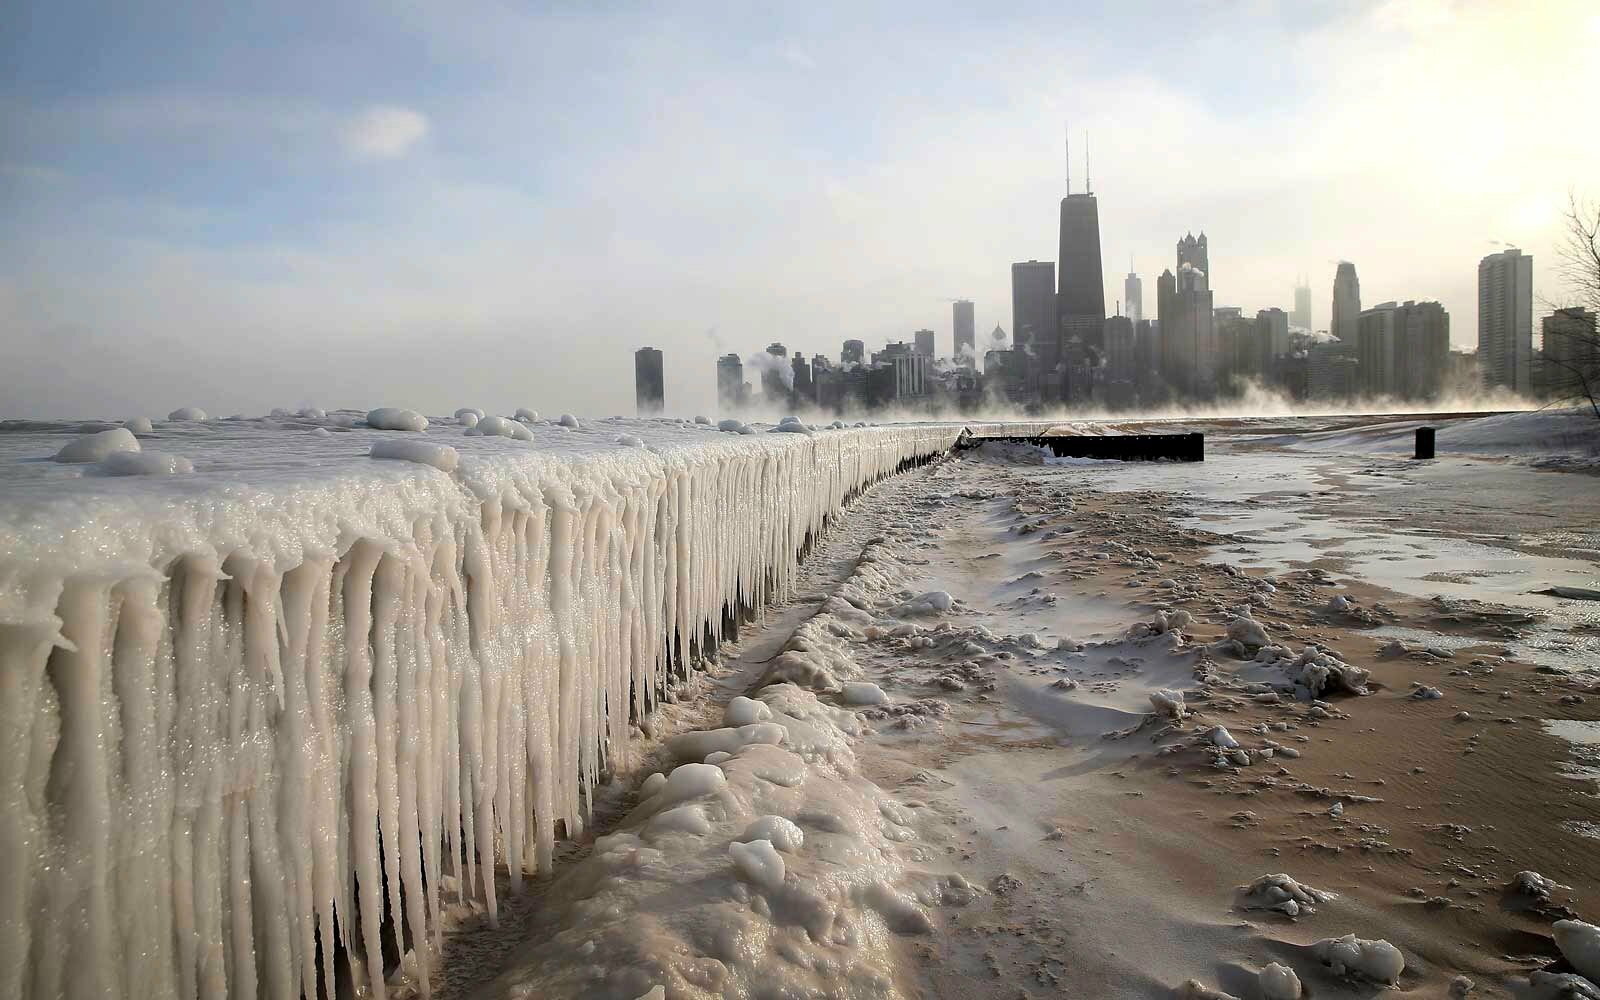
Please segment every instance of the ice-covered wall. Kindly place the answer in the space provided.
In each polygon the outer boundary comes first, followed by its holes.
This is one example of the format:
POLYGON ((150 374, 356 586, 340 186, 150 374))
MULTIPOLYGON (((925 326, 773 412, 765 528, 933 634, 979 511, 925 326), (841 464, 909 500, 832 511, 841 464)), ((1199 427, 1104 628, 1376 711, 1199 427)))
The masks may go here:
MULTIPOLYGON (((436 425, 423 434, 369 430, 319 413, 314 421, 157 424, 160 449, 194 460, 194 474, 110 479, 24 458, 50 456, 49 434, 5 435, 0 457, 0 996, 316 996, 319 943, 339 941, 359 965, 381 968, 384 941, 437 939, 443 900, 469 899, 493 917, 497 906, 490 862, 508 865, 513 883, 550 863, 558 826, 570 837, 585 827, 593 784, 627 747, 626 728, 656 699, 679 647, 722 632, 725 610, 785 596, 805 540, 860 487, 953 443, 961 425, 906 425, 796 433, 722 434, 703 426, 625 420, 572 427, 535 425, 532 442, 436 425), (372 444, 397 438, 446 448, 381 447, 369 458, 372 444)), ((331 993, 333 962, 319 969, 331 993)))

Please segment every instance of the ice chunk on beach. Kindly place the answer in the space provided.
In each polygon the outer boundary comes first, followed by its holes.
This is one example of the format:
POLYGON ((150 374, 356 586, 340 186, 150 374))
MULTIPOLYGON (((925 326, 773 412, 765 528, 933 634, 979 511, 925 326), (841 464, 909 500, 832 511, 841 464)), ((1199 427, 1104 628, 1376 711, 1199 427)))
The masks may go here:
POLYGON ((1315 912, 1315 905, 1337 899, 1337 894, 1317 889, 1299 882, 1287 874, 1278 873, 1264 875, 1237 890, 1235 901, 1236 907, 1243 910, 1271 910, 1281 912, 1292 918, 1315 912))
POLYGON ((1551 973, 1543 971, 1533 971, 1528 978, 1532 990, 1527 996, 1527 1000, 1600 1000, 1600 988, 1588 979, 1569 973, 1551 973))
POLYGON ((640 448, 644 447, 644 441, 640 438, 634 435, 628 434, 621 434, 616 437, 615 443, 623 446, 640 448))
POLYGON ((1239 1000, 1239 998, 1231 994, 1204 986, 1201 982, 1195 979, 1189 979, 1175 993, 1176 1000, 1239 1000))
POLYGON ((130 476, 155 476, 193 473, 194 469, 192 462, 186 457, 158 451, 142 451, 138 452, 115 452, 91 467, 94 475, 111 477, 130 476))
POLYGON ((559 426, 565 427, 572 430, 580 429, 580 424, 577 418, 573 414, 567 413, 562 413, 557 422, 559 426))
POLYGON ((428 426, 428 420, 417 411, 396 407, 382 407, 369 411, 366 416, 367 425, 375 429, 415 432, 425 431, 428 426))
POLYGON ((1312 953, 1321 961, 1331 967, 1335 974, 1357 976, 1388 985, 1397 985, 1405 966, 1404 957, 1398 948, 1384 940, 1361 940, 1351 933, 1341 937, 1318 940, 1311 947, 1312 953))
POLYGON ((742 696, 736 696, 729 703, 724 712, 724 725, 730 727, 740 727, 772 719, 771 708, 763 702, 742 696))
POLYGON ((787 740, 787 730, 782 724, 763 722, 735 728, 731 727, 687 732, 673 737, 667 742, 667 750, 675 759, 689 761, 702 761, 710 754, 718 751, 734 753, 745 746, 753 744, 781 745, 787 740))
POLYGON ((124 427, 136 435, 143 434, 151 434, 154 430, 152 421, 148 417, 140 416, 130 419, 124 423, 124 427))
POLYGON ((498 436, 530 441, 534 439, 532 433, 525 424, 500 416, 486 416, 464 430, 464 436, 498 436))
POLYGON ((846 705, 859 706, 879 705, 888 702, 887 694, 876 684, 869 682, 846 682, 841 687, 841 699, 846 705))
POLYGON ((1149 694, 1149 701, 1159 715, 1164 715, 1176 720, 1180 720, 1184 717, 1186 708, 1183 692, 1170 689, 1161 689, 1149 694))
POLYGON ((761 840, 769 841, 780 852, 794 854, 804 845, 804 834, 800 827, 792 821, 782 816, 774 815, 763 815, 749 824, 739 839, 746 842, 761 840))
POLYGON ((540 418, 538 412, 528 408, 522 407, 515 410, 514 417, 517 421, 527 423, 533 423, 538 422, 540 418))
POLYGON ((1302 988, 1299 978, 1293 970, 1279 963, 1272 963, 1258 972, 1258 987, 1261 993, 1262 1000, 1299 1000, 1302 994, 1302 988))
POLYGON ((953 607, 954 597, 945 591, 930 591, 906 602, 895 609, 896 614, 902 616, 928 616, 946 613, 953 607))
POLYGON ((1556 921, 1552 926, 1555 942, 1562 955, 1576 971, 1593 982, 1600 983, 1600 927, 1582 921, 1569 919, 1556 921))
POLYGON ((455 472, 459 461, 459 454, 453 447, 417 440, 387 439, 372 443, 369 456, 376 459, 398 460, 431 466, 447 473, 455 472))
POLYGON ((729 855, 740 875, 753 883, 769 890, 782 888, 786 872, 784 860, 770 840, 761 839, 746 843, 734 842, 729 844, 729 855))
POLYGON ((1253 649, 1268 645, 1270 641, 1262 625, 1253 619, 1245 616, 1235 616, 1227 627, 1227 636, 1248 648, 1253 649))
POLYGON ((665 807, 713 793, 726 784, 726 778, 722 770, 715 766, 702 763, 685 763, 673 769, 660 790, 661 799, 659 805, 665 807))
POLYGON ((196 407, 181 407, 168 414, 168 420, 175 422, 199 422, 206 421, 208 417, 205 411, 196 407))
POLYGON ((140 451, 141 445, 132 431, 124 427, 117 427, 78 438, 64 446, 54 456, 53 460, 60 463, 89 463, 101 461, 113 453, 140 451))
POLYGON ((1224 726, 1218 725, 1211 730, 1208 737, 1210 741, 1214 746, 1224 749, 1233 749, 1239 746, 1237 741, 1224 726))

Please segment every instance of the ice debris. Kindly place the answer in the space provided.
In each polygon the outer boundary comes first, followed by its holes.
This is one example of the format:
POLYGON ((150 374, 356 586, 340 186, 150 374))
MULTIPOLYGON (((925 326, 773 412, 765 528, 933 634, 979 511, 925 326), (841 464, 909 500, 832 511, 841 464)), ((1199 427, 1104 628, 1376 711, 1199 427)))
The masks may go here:
POLYGON ((1176 1000, 1239 1000, 1239 998, 1231 994, 1204 986, 1201 982, 1195 979, 1189 979, 1175 993, 1176 1000))
POLYGON ((1528 1000, 1600 1000, 1600 988, 1588 979, 1571 973, 1553 973, 1542 971, 1533 971, 1528 978, 1532 991, 1528 996, 1528 1000))
POLYGON ((1404 957, 1398 948, 1384 940, 1361 940, 1351 933, 1341 937, 1322 939, 1311 945, 1312 953, 1338 975, 1350 975, 1393 986, 1397 984, 1405 966, 1404 957))
POLYGON ((763 888, 774 890, 782 887, 786 873, 785 862, 771 840, 759 839, 747 843, 733 842, 729 844, 729 854, 740 875, 763 888))
POLYGON ((1268 645, 1270 641, 1263 626, 1258 622, 1251 618, 1243 616, 1235 616, 1226 628, 1228 637, 1249 649, 1256 649, 1268 645))
POLYGON ((1269 910, 1281 912, 1292 918, 1315 912, 1315 905, 1335 900, 1338 894, 1314 888, 1299 882, 1287 874, 1280 873, 1263 875, 1249 884, 1238 889, 1235 900, 1236 907, 1243 910, 1269 910))
POLYGON ((529 441, 533 440, 533 435, 527 426, 514 420, 499 416, 485 416, 466 428, 464 436, 497 436, 529 441))
POLYGON ((1563 957, 1579 974, 1596 983, 1600 983, 1600 927, 1582 921, 1569 919, 1556 921, 1552 926, 1555 942, 1563 957))
POLYGON ((143 416, 139 416, 126 421, 123 426, 128 430, 136 435, 145 434, 152 434, 154 430, 152 421, 147 417, 143 416))
POLYGON ((1570 890, 1570 887, 1556 882, 1533 870, 1525 870, 1517 873, 1512 879, 1507 888, 1513 891, 1542 902, 1548 901, 1556 890, 1570 890))
POLYGON ((1263 1000, 1299 1000, 1302 994, 1302 988, 1299 978, 1293 970, 1279 963, 1271 963, 1258 972, 1258 986, 1263 1000))
POLYGON ((428 426, 427 418, 413 410, 396 407, 382 407, 369 411, 366 416, 367 425, 375 429, 414 432, 424 432, 428 426))
POLYGON ((896 616, 930 616, 949 612, 954 604, 954 598, 946 591, 931 591, 905 602, 895 609, 896 616))
POLYGON ((1163 715, 1176 720, 1183 720, 1186 710, 1185 699, 1182 692, 1170 689, 1160 689, 1149 694, 1149 700, 1158 715, 1163 715))
POLYGON ((201 422, 206 421, 208 417, 205 411, 196 407, 181 407, 169 413, 167 420, 174 422, 201 422))
POLYGON ((111 477, 132 476, 155 476, 193 473, 194 469, 192 462, 186 457, 158 451, 141 451, 137 452, 114 452, 91 467, 94 475, 111 477))
POLYGON ((515 409, 514 417, 517 421, 525 423, 534 423, 538 422, 540 418, 537 411, 523 407, 515 409))
POLYGON ((569 413, 562 413, 557 422, 560 426, 575 430, 581 429, 578 419, 573 415, 569 413))
POLYGON ((745 830, 739 839, 747 842, 762 840, 770 842, 778 851, 791 854, 801 849, 804 843, 804 833, 799 826, 787 818, 775 815, 764 815, 753 821, 745 830))
POLYGON ((102 431, 78 438, 62 447, 52 459, 59 463, 91 463, 101 461, 113 453, 140 451, 141 445, 132 431, 123 426, 102 431))
POLYGON ((459 461, 459 453, 451 446, 419 440, 394 439, 384 439, 373 443, 369 453, 371 458, 403 461, 430 466, 447 473, 455 472, 459 461))

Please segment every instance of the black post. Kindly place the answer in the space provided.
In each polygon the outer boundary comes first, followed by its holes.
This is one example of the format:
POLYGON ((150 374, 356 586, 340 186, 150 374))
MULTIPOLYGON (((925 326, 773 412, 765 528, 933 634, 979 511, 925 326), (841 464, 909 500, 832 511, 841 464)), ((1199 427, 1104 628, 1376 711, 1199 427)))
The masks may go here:
POLYGON ((1415 458, 1419 460, 1426 460, 1435 458, 1435 427, 1417 427, 1415 438, 1415 458))

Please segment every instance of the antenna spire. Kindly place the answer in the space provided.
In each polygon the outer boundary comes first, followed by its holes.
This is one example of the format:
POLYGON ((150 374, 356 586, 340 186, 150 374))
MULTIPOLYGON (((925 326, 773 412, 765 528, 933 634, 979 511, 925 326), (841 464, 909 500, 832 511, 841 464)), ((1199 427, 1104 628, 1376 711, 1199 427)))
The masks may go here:
POLYGON ((1092 194, 1092 177, 1090 172, 1088 134, 1086 130, 1084 143, 1085 147, 1085 173, 1086 193, 1092 194))
POLYGON ((1071 195, 1070 164, 1070 128, 1069 124, 1064 123, 1065 137, 1066 169, 1066 182, 1067 194, 1071 195))

